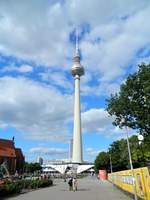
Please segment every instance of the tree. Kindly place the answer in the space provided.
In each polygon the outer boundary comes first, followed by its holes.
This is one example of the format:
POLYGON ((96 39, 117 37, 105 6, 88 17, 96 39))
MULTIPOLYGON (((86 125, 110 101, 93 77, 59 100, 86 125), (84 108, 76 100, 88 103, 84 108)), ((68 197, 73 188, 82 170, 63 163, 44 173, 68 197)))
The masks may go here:
POLYGON ((149 135, 141 142, 143 143, 139 144, 139 148, 140 152, 139 154, 140 160, 139 159, 140 165, 141 166, 150 166, 150 135, 149 135))
POLYGON ((110 145, 109 150, 109 154, 111 155, 112 167, 113 171, 117 171, 124 170, 128 168, 128 158, 127 143, 125 139, 123 139, 115 141, 110 145))
POLYGON ((95 171, 98 172, 99 169, 107 169, 105 170, 110 171, 110 166, 109 162, 110 164, 109 154, 108 153, 103 151, 104 152, 100 152, 97 156, 94 163, 95 167, 95 171))
MULTIPOLYGON (((115 141, 109 146, 108 152, 100 152, 97 156, 95 160, 95 169, 97 173, 99 169, 106 169, 108 173, 109 171, 110 173, 110 157, 111 155, 111 160, 112 168, 113 172, 118 171, 129 169, 130 169, 129 157, 128 152, 127 143, 126 139, 123 139, 115 141)), ((150 164, 150 146, 148 140, 144 140, 141 145, 140 143, 139 145, 138 137, 135 135, 134 135, 129 138, 129 139, 132 161, 134 169, 135 168, 147 166, 150 164)))
POLYGON ((115 119, 113 122, 114 125, 117 126, 119 125, 121 127, 125 125, 131 128, 136 129, 142 134, 146 137, 150 134, 150 63, 149 65, 143 64, 141 64, 138 71, 132 75, 129 75, 125 83, 122 84, 120 88, 120 92, 116 94, 111 96, 107 101, 107 109, 106 109, 110 115, 115 117, 115 119), (122 119, 125 119, 125 124, 121 123, 122 119))
POLYGON ((38 171, 42 169, 42 168, 39 163, 31 163, 25 162, 24 167, 24 171, 28 173, 35 173, 33 172, 38 171))

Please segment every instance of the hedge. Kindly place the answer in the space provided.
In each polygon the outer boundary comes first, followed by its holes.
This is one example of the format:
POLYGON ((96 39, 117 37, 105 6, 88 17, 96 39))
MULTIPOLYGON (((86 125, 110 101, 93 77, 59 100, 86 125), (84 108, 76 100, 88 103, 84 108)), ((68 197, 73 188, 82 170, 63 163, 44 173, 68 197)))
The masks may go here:
POLYGON ((52 180, 42 179, 44 180, 20 180, 16 182, 10 182, 10 181, 8 182, 4 185, 0 187, 0 196, 4 196, 14 194, 20 193, 23 189, 27 189, 27 190, 40 188, 47 187, 53 185, 53 184, 52 180))

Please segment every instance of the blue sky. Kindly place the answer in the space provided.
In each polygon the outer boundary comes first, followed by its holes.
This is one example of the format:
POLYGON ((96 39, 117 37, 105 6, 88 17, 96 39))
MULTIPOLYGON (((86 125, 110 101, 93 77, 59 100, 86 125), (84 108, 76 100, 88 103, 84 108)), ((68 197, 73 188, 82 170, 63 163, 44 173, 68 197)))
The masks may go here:
POLYGON ((73 119, 74 81, 70 71, 75 48, 74 42, 75 38, 75 27, 79 26, 80 53, 81 51, 82 64, 85 69, 85 74, 81 79, 82 130, 84 153, 84 160, 94 160, 96 155, 101 151, 106 150, 113 141, 124 137, 123 131, 117 128, 112 126, 112 119, 105 110, 106 106, 106 100, 111 94, 119 91, 120 84, 124 82, 127 76, 131 73, 135 72, 139 63, 143 62, 148 63, 150 60, 150 28, 149 24, 150 18, 150 0, 137 0, 129 1, 111 0, 107 1, 101 0, 86 1, 72 0, 59 1, 53 0, 32 0, 28 1, 12 0, 1 0, 0 3, 0 108, 0 138, 4 138, 11 139, 14 135, 16 146, 22 148, 27 161, 35 161, 38 156, 42 156, 45 160, 58 159, 67 159, 69 154, 69 142, 72 137, 73 127, 73 119))

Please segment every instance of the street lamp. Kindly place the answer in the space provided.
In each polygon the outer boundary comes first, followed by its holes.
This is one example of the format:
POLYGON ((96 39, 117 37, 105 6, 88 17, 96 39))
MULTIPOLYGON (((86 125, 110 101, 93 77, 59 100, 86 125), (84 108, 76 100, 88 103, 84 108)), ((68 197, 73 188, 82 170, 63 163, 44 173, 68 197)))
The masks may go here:
POLYGON ((130 166, 130 168, 132 172, 133 181, 134 191, 134 200, 138 200, 137 195, 136 188, 136 184, 134 171, 132 161, 131 153, 129 141, 128 131, 127 127, 125 123, 126 122, 125 119, 122 119, 121 124, 125 125, 125 130, 127 143, 128 151, 130 166))
POLYGON ((139 134, 138 136, 139 146, 141 144, 144 139, 143 135, 139 134))
POLYGON ((145 161, 145 157, 143 149, 142 143, 144 139, 143 135, 139 134, 138 137, 139 146, 141 149, 143 160, 144 168, 146 164, 145 161))

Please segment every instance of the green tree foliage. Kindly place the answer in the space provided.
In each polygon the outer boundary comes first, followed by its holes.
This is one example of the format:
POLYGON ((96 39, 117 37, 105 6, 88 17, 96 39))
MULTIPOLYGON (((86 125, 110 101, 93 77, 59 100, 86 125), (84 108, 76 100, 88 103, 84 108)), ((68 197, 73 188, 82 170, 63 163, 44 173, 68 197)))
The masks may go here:
MULTIPOLYGON (((108 151, 106 152, 100 152, 96 158, 95 161, 95 168, 98 173, 99 168, 100 169, 106 169, 109 173, 110 171, 110 157, 111 155, 112 168, 114 172, 123 170, 130 169, 129 158, 126 139, 122 139, 120 140, 114 141, 109 147, 108 151)), ((148 138, 145 140, 140 144, 136 135, 134 135, 129 138, 132 160, 134 169, 135 168, 142 167, 150 165, 150 139, 148 142, 148 138)))
POLYGON ((100 152, 97 156, 95 162, 95 170, 97 173, 99 169, 105 169, 109 170, 109 162, 110 164, 109 154, 106 152, 100 152))
POLYGON ((146 137, 150 132, 150 65, 140 64, 138 72, 128 76, 127 80, 122 84, 120 88, 120 92, 116 94, 111 96, 107 101, 108 105, 107 106, 107 110, 109 114, 115 117, 113 124, 117 126, 119 125, 120 127, 125 125, 131 128, 136 129, 142 134, 146 137), (121 124, 122 119, 125 119, 125 124, 121 124))
POLYGON ((111 144, 109 148, 109 154, 111 155, 111 159, 113 168, 113 171, 118 171, 126 169, 128 164, 128 158, 127 145, 126 140, 122 139, 117 141, 116 141, 111 144))
POLYGON ((37 171, 41 170, 41 167, 39 163, 30 163, 26 162, 24 165, 24 171, 28 173, 35 173, 33 172, 37 171))

